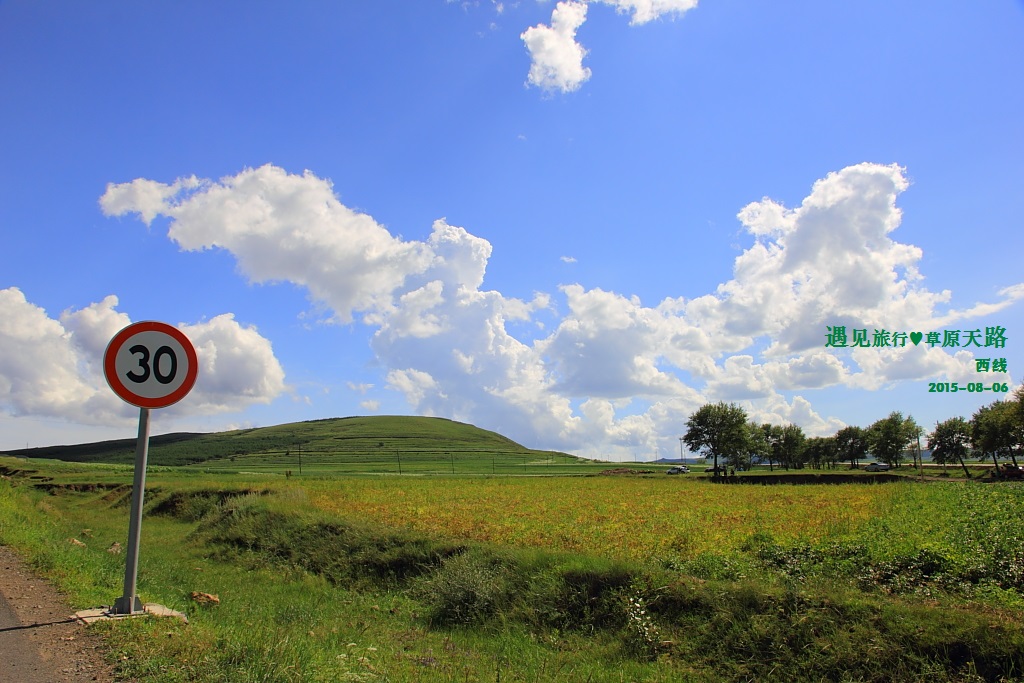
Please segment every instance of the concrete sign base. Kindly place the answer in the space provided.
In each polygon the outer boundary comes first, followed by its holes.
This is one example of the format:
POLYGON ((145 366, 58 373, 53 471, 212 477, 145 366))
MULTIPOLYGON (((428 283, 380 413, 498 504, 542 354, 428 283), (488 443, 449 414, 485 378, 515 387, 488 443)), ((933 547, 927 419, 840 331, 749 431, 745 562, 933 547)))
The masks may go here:
POLYGON ((144 603, 142 612, 130 614, 119 614, 114 612, 113 608, 105 607, 79 611, 74 614, 74 618, 87 625, 102 620, 118 619, 150 616, 178 618, 184 622, 188 622, 186 615, 156 603, 144 603))

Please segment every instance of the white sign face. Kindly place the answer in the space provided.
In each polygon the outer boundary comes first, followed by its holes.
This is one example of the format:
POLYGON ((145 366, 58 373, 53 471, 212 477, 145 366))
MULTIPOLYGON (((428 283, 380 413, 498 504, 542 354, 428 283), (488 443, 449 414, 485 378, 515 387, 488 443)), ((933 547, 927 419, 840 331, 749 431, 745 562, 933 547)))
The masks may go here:
POLYGON ((184 397, 194 385, 198 371, 198 361, 194 347, 185 335, 178 329, 161 322, 146 321, 130 325, 119 332, 109 343, 104 356, 104 370, 108 384, 117 395, 130 404, 143 408, 159 408, 169 406, 184 397))

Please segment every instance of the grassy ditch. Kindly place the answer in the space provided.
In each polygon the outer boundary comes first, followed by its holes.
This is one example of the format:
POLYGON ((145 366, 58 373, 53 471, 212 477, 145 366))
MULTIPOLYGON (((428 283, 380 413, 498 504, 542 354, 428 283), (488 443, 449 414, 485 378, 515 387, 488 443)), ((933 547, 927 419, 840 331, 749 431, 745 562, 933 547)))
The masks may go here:
MULTIPOLYGON (((569 554, 499 548, 484 544, 452 545, 385 529, 330 522, 275 511, 272 506, 251 500, 244 508, 229 507, 207 518, 196 533, 208 543, 270 563, 309 571, 345 589, 388 588, 401 590, 424 610, 421 615, 432 628, 518 628, 546 639, 567 633, 606 642, 617 660, 661 663, 668 671, 679 665, 707 680, 917 680, 925 674, 937 680, 1003 680, 1024 672, 1024 630, 1009 610, 971 611, 956 607, 949 599, 905 600, 821 582, 793 581, 754 571, 758 575, 734 581, 704 579, 627 563, 569 554)), ((770 566, 772 557, 763 546, 755 556, 770 566)))
MULTIPOLYGON (((1016 571, 1020 540, 1002 520, 1021 506, 1020 490, 965 487, 940 510, 921 510, 929 494, 900 495, 837 551, 835 539, 782 543, 764 531, 751 534, 740 549, 647 562, 451 538, 352 519, 314 507, 303 488, 255 482, 213 486, 195 478, 153 477, 158 482, 148 496, 139 587, 142 597, 189 613, 191 624, 152 620, 102 625, 123 674, 144 681, 493 681, 747 681, 1009 681, 1024 677, 1024 636, 1016 571), (206 607, 189 600, 192 590, 219 595, 220 604, 206 607), (969 533, 975 524, 990 531, 983 539, 969 533)), ((17 547, 60 583, 80 607, 108 604, 120 591, 124 559, 105 550, 126 533, 127 511, 122 489, 33 488, 27 480, 0 482, 0 541, 17 547)))

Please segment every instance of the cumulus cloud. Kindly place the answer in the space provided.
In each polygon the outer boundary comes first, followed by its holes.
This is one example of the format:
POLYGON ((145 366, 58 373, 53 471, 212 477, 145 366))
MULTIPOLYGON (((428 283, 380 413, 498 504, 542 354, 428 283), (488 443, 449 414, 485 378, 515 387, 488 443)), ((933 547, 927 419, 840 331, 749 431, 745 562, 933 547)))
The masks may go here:
POLYGON ((100 362, 85 355, 83 350, 91 345, 91 335, 88 330, 90 314, 84 314, 75 321, 83 344, 79 346, 74 340, 75 335, 41 308, 29 302, 19 288, 0 289, 0 346, 4 351, 0 356, 0 403, 7 413, 46 417, 64 417, 89 424, 101 422, 119 414, 120 401, 109 392, 101 392, 102 385, 97 372, 100 362))
POLYGON ((270 341, 259 334, 256 327, 239 325, 232 314, 222 314, 208 321, 179 327, 195 346, 200 366, 197 382, 188 400, 190 411, 201 414, 234 411, 251 404, 266 404, 287 390, 284 371, 274 354, 270 341))
POLYGON ((654 310, 642 306, 638 299, 625 297, 598 289, 587 291, 577 284, 563 288, 569 308, 569 313, 550 337, 538 345, 538 349, 550 359, 550 370, 557 379, 556 390, 570 396, 600 396, 608 398, 620 398, 638 395, 673 395, 681 392, 682 386, 676 375, 660 370, 657 365, 662 349, 676 330, 675 321, 654 310))
MULTIPOLYGON (((19 288, 0 289, 0 358, 0 409, 9 414, 62 419, 88 425, 108 425, 131 419, 138 411, 124 403, 106 386, 101 360, 112 336, 131 322, 127 315, 116 310, 118 298, 111 295, 78 311, 65 311, 55 320, 42 309, 28 301, 19 288)), ((174 415, 203 414, 238 411, 255 403, 267 403, 285 390, 283 370, 271 350, 270 343, 253 328, 240 326, 229 313, 203 323, 180 326, 196 347, 200 363, 198 382, 187 399, 165 410, 174 415)))
POLYGON ((751 419, 757 423, 784 424, 792 424, 799 425, 808 436, 830 436, 847 425, 840 420, 833 417, 825 418, 815 411, 809 401, 801 396, 795 396, 791 401, 787 401, 783 396, 775 394, 765 401, 755 404, 750 412, 751 419))
POLYGON ((719 286, 716 293, 691 302, 686 310, 703 329, 750 338, 761 336, 773 339, 765 353, 767 357, 807 352, 821 345, 826 325, 837 325, 894 331, 941 327, 960 320, 1001 310, 1017 299, 1012 288, 1003 292, 1001 301, 976 305, 968 310, 942 309, 952 298, 949 290, 934 292, 923 286, 918 266, 923 254, 919 247, 898 242, 890 236, 903 219, 895 200, 908 186, 902 167, 863 163, 834 172, 816 182, 799 207, 790 210, 769 199, 747 205, 737 217, 757 242, 736 259, 733 279, 719 286))
POLYGON ((581 64, 587 52, 576 40, 576 30, 586 21, 587 3, 580 1, 564 1, 558 3, 553 11, 550 26, 542 24, 529 28, 520 35, 530 54, 531 62, 528 78, 530 84, 546 90, 569 92, 576 90, 591 77, 591 70, 581 64))
POLYGON ((576 33, 586 20, 589 3, 613 5, 619 13, 631 14, 630 25, 641 25, 664 16, 680 16, 697 6, 697 0, 588 0, 562 0, 553 10, 550 25, 540 24, 529 28, 520 35, 532 59, 527 83, 547 91, 573 92, 591 77, 592 71, 582 63, 588 52, 576 39, 576 33))
MULTIPOLYGON (((598 456, 619 457, 673 447, 682 420, 707 401, 739 401, 757 420, 800 423, 811 435, 833 433, 843 423, 813 410, 811 392, 834 385, 873 391, 910 379, 963 378, 970 370, 970 355, 936 348, 838 349, 824 347, 826 326, 927 330, 1011 305, 1024 294, 1020 284, 1001 290, 998 300, 959 310, 950 308, 951 292, 928 290, 918 269, 922 250, 893 238, 902 218, 896 199, 909 186, 900 166, 863 163, 845 168, 816 181, 800 205, 790 209, 768 197, 741 208, 737 219, 754 242, 735 259, 732 277, 701 297, 664 299, 651 305, 630 296, 575 284, 561 286, 557 305, 550 294, 539 292, 528 302, 483 288, 491 243, 439 218, 424 241, 402 241, 372 219, 341 205, 327 180, 267 166, 215 181, 181 181, 162 186, 151 181, 111 185, 101 203, 112 214, 137 213, 145 223, 160 215, 170 218, 169 237, 188 249, 223 248, 234 254, 240 271, 255 281, 287 280, 303 286, 339 320, 355 320, 372 328, 371 348, 383 369, 384 388, 402 395, 413 411, 471 422, 527 442, 598 456), (532 321, 539 311, 561 316, 549 334, 530 342, 518 338, 508 329, 510 321, 532 321)), ((246 380, 209 387, 212 404, 230 393, 259 398, 283 389, 281 374, 265 371, 273 357, 267 341, 224 316, 207 323, 209 336, 258 358, 250 368, 242 355, 224 355, 224 366, 246 380)), ((49 326, 58 338, 81 320, 112 327, 113 302, 106 301, 68 317, 63 326, 30 309, 22 310, 26 329, 49 326)), ((77 361, 54 352, 47 361, 73 377, 77 361)), ((369 411, 380 404, 366 399, 361 407, 369 411)))
POLYGON ((250 281, 259 283, 289 281, 308 288, 314 297, 330 305, 339 321, 351 321, 353 312, 389 309, 391 293, 411 274, 425 271, 431 258, 420 243, 404 243, 368 216, 341 205, 328 182, 309 173, 294 176, 277 167, 266 165, 214 182, 191 179, 165 185, 144 179, 108 186, 99 203, 104 213, 113 217, 135 212, 148 224, 159 214, 173 219, 168 236, 184 250, 225 249, 236 255, 241 271, 250 281))
POLYGON ((187 189, 195 189, 199 184, 198 178, 192 177, 181 179, 169 185, 141 178, 131 183, 117 187, 117 191, 111 192, 109 187, 101 202, 102 209, 108 215, 118 215, 128 210, 127 207, 140 214, 141 218, 148 224, 152 222, 178 194, 187 189))
MULTIPOLYGON (((397 369, 389 372, 386 379, 387 386, 392 389, 401 392, 412 405, 417 406, 423 405, 428 394, 444 399, 444 394, 438 392, 437 382, 426 372, 414 369, 397 369)), ((428 407, 425 413, 434 414, 428 407)))

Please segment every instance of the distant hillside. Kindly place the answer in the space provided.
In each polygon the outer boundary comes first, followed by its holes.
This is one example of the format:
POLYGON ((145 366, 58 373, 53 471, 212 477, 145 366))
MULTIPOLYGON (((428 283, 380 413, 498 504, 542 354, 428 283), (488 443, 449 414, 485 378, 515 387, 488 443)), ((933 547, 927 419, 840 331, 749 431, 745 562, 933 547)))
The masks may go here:
MULTIPOLYGON (((178 433, 154 436, 150 440, 149 463, 155 465, 180 466, 240 456, 269 455, 299 451, 308 456, 340 456, 369 455, 382 452, 529 455, 548 453, 529 449, 499 434, 470 425, 441 418, 406 416, 371 416, 327 419, 217 433, 178 433)), ((83 444, 24 449, 5 452, 14 456, 57 459, 65 461, 132 464, 137 440, 132 438, 83 444)))

